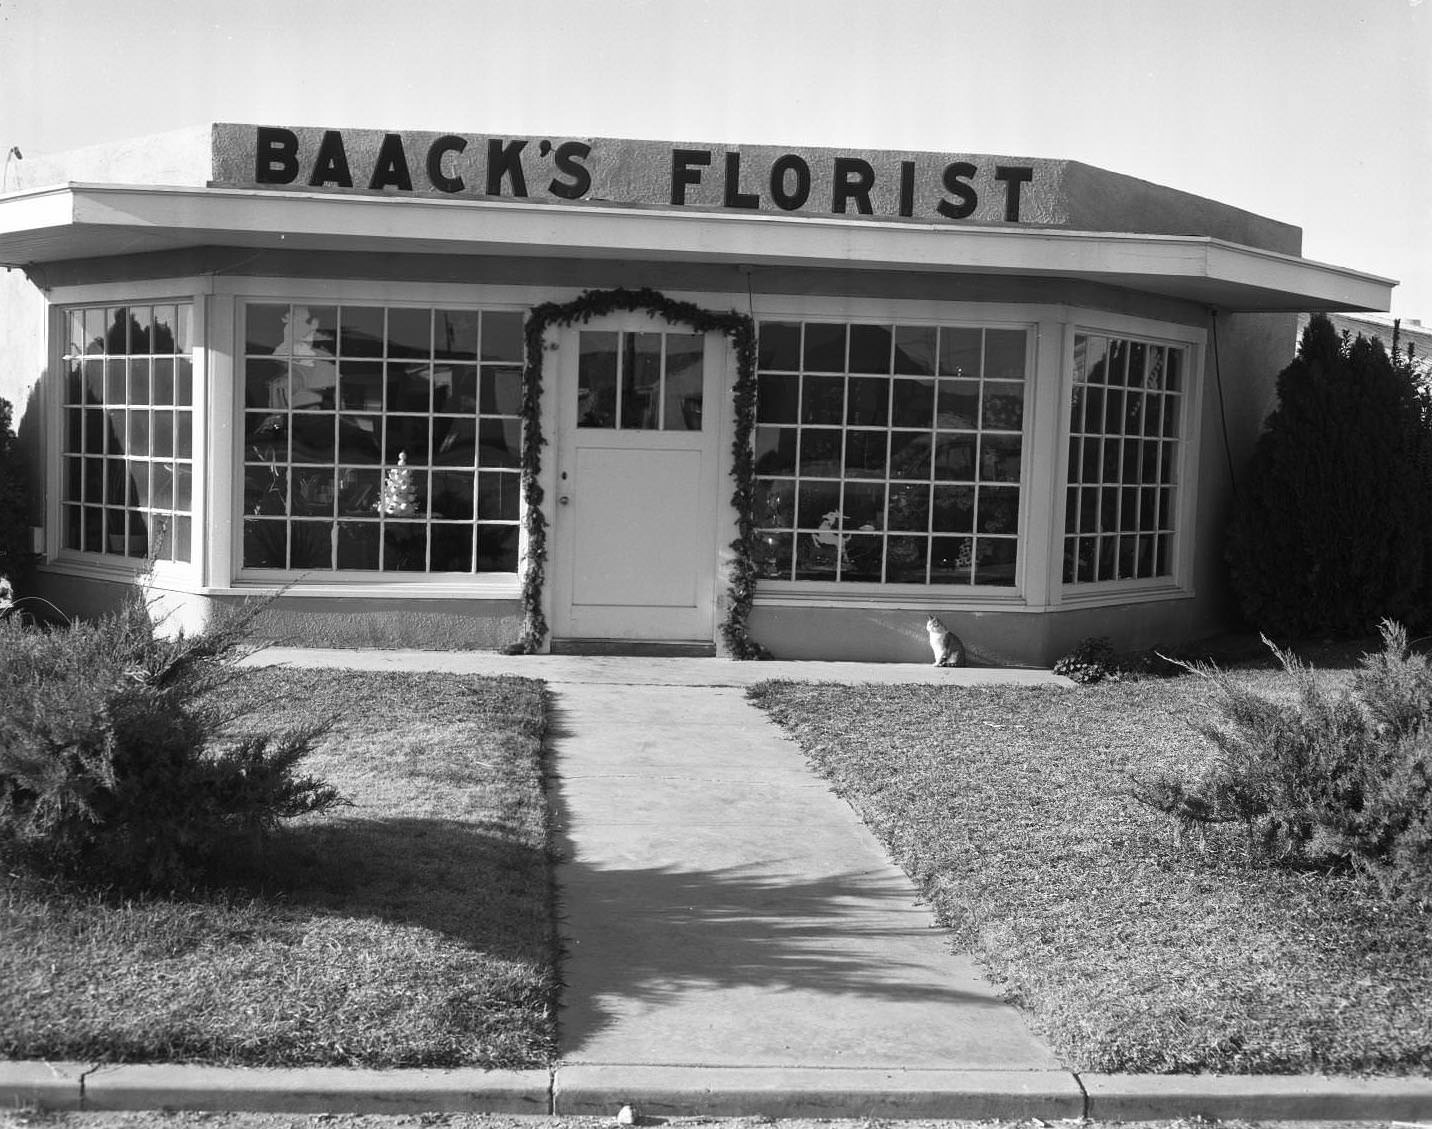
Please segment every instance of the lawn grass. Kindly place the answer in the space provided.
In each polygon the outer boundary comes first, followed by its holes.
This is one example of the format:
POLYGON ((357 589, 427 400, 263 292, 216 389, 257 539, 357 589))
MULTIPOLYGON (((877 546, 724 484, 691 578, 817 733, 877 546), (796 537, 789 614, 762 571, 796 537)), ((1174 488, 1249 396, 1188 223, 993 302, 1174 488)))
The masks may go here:
POLYGON ((194 1062, 275 1066, 358 1065, 373 1067, 543 1066, 553 1054, 555 973, 541 744, 546 722, 542 684, 519 678, 483 679, 431 674, 284 670, 247 670, 225 692, 234 705, 252 707, 239 729, 277 729, 333 717, 337 721, 302 769, 335 785, 354 806, 290 823, 261 858, 232 867, 223 890, 185 899, 119 899, 51 887, 13 874, 0 882, 0 1058, 194 1062))
MULTIPOLYGON (((1195 718, 1213 718, 1211 689, 1205 680, 1187 677, 1068 689, 761 684, 750 695, 798 740, 812 763, 853 806, 922 889, 937 913, 1071 1067, 1087 1071, 1275 1073, 1324 1072, 1408 1073, 1432 1068, 1432 915, 1382 903, 1350 878, 1283 871, 1250 861, 1240 830, 1210 834, 1207 844, 1174 844, 1171 823, 1125 797, 1128 772, 1200 763, 1208 748, 1190 729, 1195 718)), ((1272 693, 1286 683, 1281 672, 1251 670, 1239 675, 1272 693)))

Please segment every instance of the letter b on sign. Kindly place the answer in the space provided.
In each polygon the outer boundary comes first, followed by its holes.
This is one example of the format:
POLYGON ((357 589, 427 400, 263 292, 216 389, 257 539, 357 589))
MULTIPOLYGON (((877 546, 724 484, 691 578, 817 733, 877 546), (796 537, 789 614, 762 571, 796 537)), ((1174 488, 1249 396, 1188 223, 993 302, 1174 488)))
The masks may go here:
POLYGON ((275 127, 258 127, 256 142, 255 181, 260 184, 272 184, 285 185, 293 183, 297 178, 299 169, 297 152, 298 148, 298 138, 291 130, 275 127))

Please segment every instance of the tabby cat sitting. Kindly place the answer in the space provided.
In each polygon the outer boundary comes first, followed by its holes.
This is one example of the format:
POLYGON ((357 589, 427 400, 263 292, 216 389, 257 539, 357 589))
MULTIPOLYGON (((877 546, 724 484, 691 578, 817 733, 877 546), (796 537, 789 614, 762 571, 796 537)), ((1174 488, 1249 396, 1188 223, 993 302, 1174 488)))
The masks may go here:
POLYGON ((932 615, 927 619, 926 628, 934 657, 934 665, 944 667, 963 667, 966 663, 966 649, 960 638, 946 627, 938 617, 932 615))

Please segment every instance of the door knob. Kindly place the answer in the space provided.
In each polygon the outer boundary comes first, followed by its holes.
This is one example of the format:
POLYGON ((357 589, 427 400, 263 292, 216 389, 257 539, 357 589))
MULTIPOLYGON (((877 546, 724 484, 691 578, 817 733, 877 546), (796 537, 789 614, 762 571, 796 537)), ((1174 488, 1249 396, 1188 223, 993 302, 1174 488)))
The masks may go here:
POLYGON ((564 505, 569 504, 569 497, 565 495, 558 497, 559 504, 564 505))

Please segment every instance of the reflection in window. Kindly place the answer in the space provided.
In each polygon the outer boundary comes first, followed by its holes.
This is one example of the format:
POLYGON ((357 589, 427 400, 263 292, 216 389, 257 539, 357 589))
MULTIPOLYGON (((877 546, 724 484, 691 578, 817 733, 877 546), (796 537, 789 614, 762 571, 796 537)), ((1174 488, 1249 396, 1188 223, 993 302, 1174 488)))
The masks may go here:
POLYGON ((1027 336, 1024 330, 873 324, 766 322, 759 326, 757 424, 754 437, 757 484, 755 509, 760 575, 770 579, 1012 587, 1016 580, 1025 393, 1027 336))
POLYGON ((1066 498, 1063 580, 1068 584, 1172 577, 1174 569, 1175 521, 1178 485, 1176 472, 1185 386, 1186 356, 1183 348, 1121 338, 1076 334, 1074 350, 1074 383, 1070 409, 1070 440, 1066 498))
POLYGON ((245 306, 243 566, 252 569, 473 573, 517 571, 524 317, 518 312, 437 308, 251 303, 245 306))
POLYGON ((703 422, 704 343, 702 334, 582 331, 579 338, 578 387, 578 427, 586 428, 700 431, 703 422))
POLYGON ((61 494, 63 547, 84 552, 162 560, 189 561, 192 553, 193 443, 192 306, 187 302, 70 309, 66 314, 64 417, 61 494))

